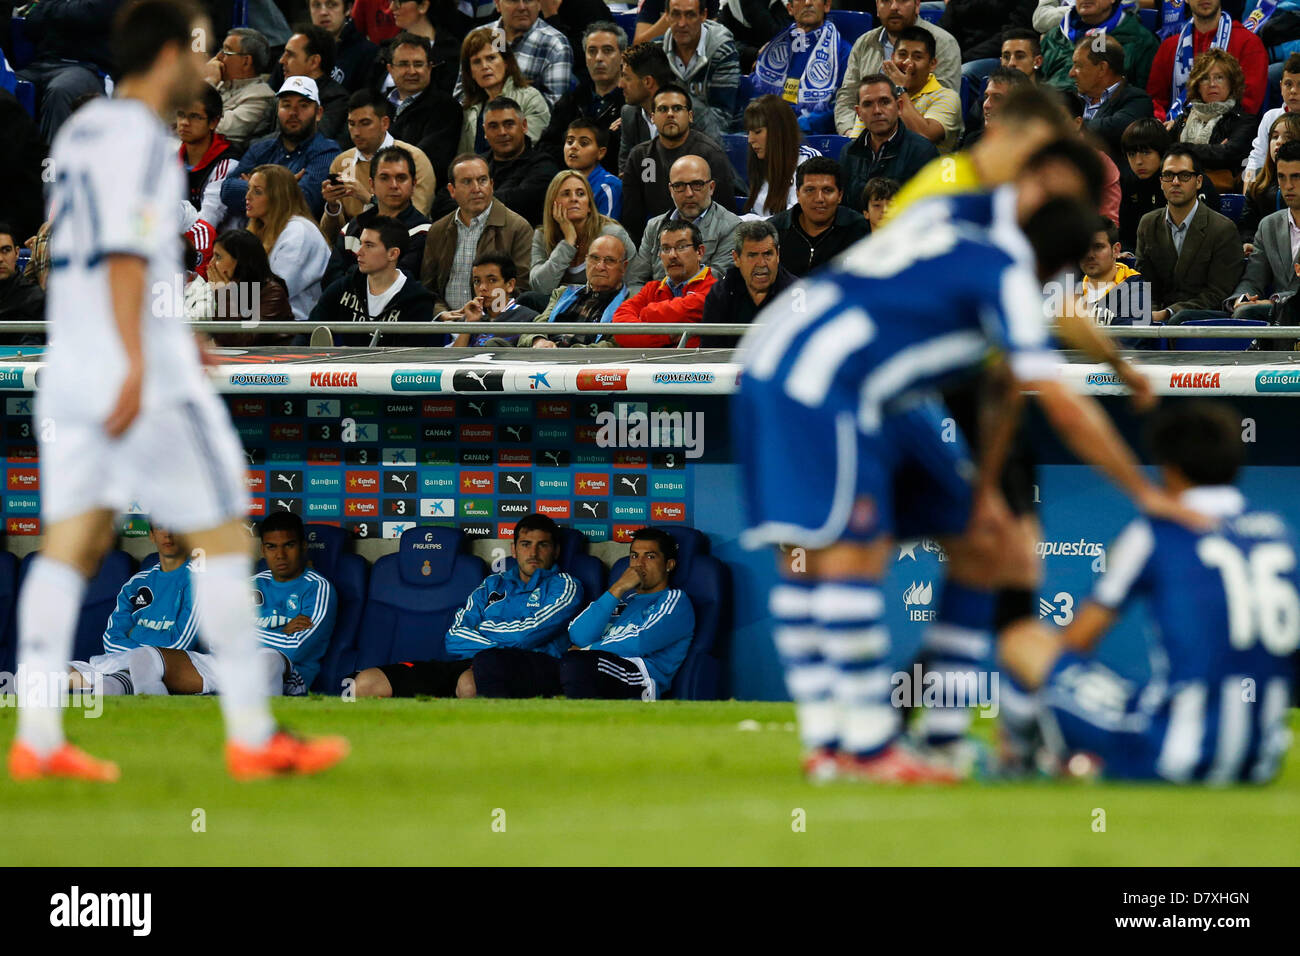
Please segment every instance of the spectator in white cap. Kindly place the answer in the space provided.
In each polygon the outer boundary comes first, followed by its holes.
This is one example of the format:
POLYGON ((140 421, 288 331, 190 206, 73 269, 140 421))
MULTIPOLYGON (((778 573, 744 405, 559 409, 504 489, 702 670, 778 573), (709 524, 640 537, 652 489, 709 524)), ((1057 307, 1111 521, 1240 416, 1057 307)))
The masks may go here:
POLYGON ((230 215, 237 219, 243 214, 248 178, 254 168, 263 165, 280 165, 294 173, 308 206, 318 221, 322 213, 324 204, 319 185, 328 175, 331 161, 340 151, 337 142, 322 135, 317 128, 322 113, 317 85, 311 77, 291 76, 286 79, 277 94, 278 106, 277 113, 278 133, 254 143, 222 185, 221 198, 230 215))

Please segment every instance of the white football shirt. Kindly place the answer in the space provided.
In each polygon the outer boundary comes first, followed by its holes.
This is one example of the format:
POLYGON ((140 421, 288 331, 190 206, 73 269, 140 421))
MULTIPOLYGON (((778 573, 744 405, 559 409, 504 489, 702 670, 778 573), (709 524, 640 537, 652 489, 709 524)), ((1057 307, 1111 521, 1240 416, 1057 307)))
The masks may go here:
POLYGON ((49 343, 41 386, 49 413, 89 421, 103 420, 114 405, 125 369, 125 358, 114 317, 106 257, 113 254, 139 255, 147 264, 141 331, 146 369, 142 401, 143 410, 171 404, 208 388, 192 333, 184 323, 184 274, 179 203, 185 198, 185 177, 165 125, 145 104, 134 100, 96 99, 83 107, 62 126, 51 151, 55 181, 51 202, 51 270, 47 292, 49 343))

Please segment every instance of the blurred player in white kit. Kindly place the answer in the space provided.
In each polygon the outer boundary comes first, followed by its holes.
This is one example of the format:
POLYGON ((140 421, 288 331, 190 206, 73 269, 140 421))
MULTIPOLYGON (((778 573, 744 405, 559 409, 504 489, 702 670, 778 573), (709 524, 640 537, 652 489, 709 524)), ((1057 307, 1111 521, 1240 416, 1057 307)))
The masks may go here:
POLYGON ((9 774, 16 780, 63 777, 110 782, 118 779, 117 765, 94 758, 64 740, 57 677, 65 668, 86 583, 113 542, 115 516, 136 499, 204 557, 192 583, 202 636, 215 655, 221 685, 228 771, 238 779, 323 770, 347 755, 342 737, 304 741, 276 728, 257 669, 249 541, 241 520, 247 512, 243 454, 227 412, 203 374, 198 345, 165 292, 183 271, 180 212, 185 178, 163 121, 199 93, 209 24, 191 0, 140 0, 119 10, 111 41, 119 73, 115 98, 92 100, 62 127, 52 147, 53 172, 51 259, 47 312, 51 342, 35 407, 41 444, 43 551, 30 567, 19 600, 18 731, 9 753, 9 774))

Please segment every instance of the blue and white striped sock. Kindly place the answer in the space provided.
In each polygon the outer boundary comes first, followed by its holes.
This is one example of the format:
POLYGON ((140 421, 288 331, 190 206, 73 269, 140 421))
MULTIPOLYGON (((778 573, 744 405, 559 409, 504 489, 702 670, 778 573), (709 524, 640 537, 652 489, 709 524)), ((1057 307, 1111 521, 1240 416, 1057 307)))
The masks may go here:
POLYGON ((782 581, 772 589, 769 599, 769 609, 775 621, 774 639, 784 667, 788 691, 795 702, 801 740, 806 752, 822 748, 835 748, 838 744, 838 733, 833 692, 835 672, 823 657, 822 636, 813 619, 812 610, 814 591, 813 582, 782 581))
POLYGON ((921 652, 924 672, 941 674, 943 691, 942 700, 947 704, 964 699, 968 705, 928 707, 922 713, 920 726, 923 738, 930 745, 938 746, 963 738, 969 730, 974 716, 973 705, 978 701, 979 676, 992 670, 993 656, 992 625, 996 598, 991 591, 978 590, 950 580, 945 584, 936 619, 924 634, 921 652))
POLYGON ((823 653, 835 672, 835 700, 838 710, 840 750, 857 757, 871 757, 886 748, 899 733, 899 712, 891 704, 891 668, 889 660, 890 641, 887 629, 883 623, 884 600, 877 582, 822 582, 816 589, 813 599, 813 616, 822 637, 823 653))

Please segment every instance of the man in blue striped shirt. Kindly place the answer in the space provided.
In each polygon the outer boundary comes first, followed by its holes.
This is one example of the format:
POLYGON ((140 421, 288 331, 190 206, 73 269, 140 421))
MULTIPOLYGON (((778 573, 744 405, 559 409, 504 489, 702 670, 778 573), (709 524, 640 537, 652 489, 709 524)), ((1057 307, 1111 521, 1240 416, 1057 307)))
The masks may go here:
POLYGON ((684 592, 667 586, 668 576, 676 566, 676 541, 663 530, 642 527, 632 535, 628 567, 618 580, 569 625, 567 637, 571 645, 563 656, 507 649, 485 651, 474 659, 473 674, 479 696, 494 697, 554 696, 561 693, 570 698, 634 699, 653 700, 667 690, 689 649, 695 626, 692 604, 684 592))
POLYGON ((1279 513, 1254 510, 1232 483, 1244 458, 1239 415, 1225 404, 1189 402, 1163 409, 1150 428, 1151 445, 1167 489, 1185 505, 1217 520, 1213 528, 1197 532, 1168 520, 1139 515, 1121 533, 1108 553, 1108 570, 1072 624, 1060 631, 1029 620, 1010 629, 1000 638, 999 657, 1021 687, 1039 692, 1035 701, 1003 686, 1002 726, 1023 746, 1037 716, 1046 741, 1068 769, 1100 767, 1108 777, 1206 783, 1267 782, 1276 775, 1290 743, 1287 725, 1295 655, 1300 643, 1300 585, 1294 533, 1279 513), (1150 680, 1142 686, 1094 660, 1092 652, 1128 605, 1144 599, 1156 634, 1150 680), (1071 754, 1089 755, 1077 765, 1071 754))

